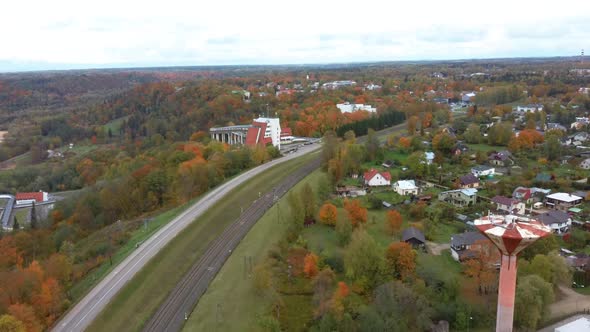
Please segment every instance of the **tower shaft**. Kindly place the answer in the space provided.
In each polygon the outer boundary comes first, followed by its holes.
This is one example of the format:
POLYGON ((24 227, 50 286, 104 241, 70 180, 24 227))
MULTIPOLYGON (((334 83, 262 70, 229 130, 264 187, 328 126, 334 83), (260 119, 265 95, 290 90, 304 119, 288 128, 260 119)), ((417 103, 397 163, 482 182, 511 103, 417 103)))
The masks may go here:
POLYGON ((501 266, 499 278, 498 300, 497 311, 496 332, 512 332, 513 328, 512 326, 513 322, 517 272, 517 257, 514 255, 510 255, 502 254, 501 259, 501 266))

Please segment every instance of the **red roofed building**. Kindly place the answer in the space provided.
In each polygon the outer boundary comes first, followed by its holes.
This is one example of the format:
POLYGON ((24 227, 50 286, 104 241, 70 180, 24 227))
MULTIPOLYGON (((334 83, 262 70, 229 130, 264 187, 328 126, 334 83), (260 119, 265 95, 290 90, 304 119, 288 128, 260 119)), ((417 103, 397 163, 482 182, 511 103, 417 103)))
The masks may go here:
POLYGON ((265 145, 268 143, 272 143, 272 137, 265 137, 267 127, 267 123, 261 122, 256 122, 256 121, 252 123, 252 127, 249 128, 246 137, 245 144, 249 146, 254 146, 258 144, 265 145))
POLYGON ((370 186, 387 186, 391 185, 391 174, 388 172, 380 172, 374 169, 372 169, 369 171, 364 173, 364 181, 365 185, 370 186))
POLYGON ((281 129, 281 133, 280 134, 281 138, 286 137, 292 136, 292 132, 290 127, 286 127, 281 129))
POLYGON ((33 201, 37 203, 44 202, 48 200, 48 196, 47 192, 44 192, 40 191, 38 192, 29 192, 17 193, 16 196, 16 203, 17 205, 24 204, 31 204, 33 201))

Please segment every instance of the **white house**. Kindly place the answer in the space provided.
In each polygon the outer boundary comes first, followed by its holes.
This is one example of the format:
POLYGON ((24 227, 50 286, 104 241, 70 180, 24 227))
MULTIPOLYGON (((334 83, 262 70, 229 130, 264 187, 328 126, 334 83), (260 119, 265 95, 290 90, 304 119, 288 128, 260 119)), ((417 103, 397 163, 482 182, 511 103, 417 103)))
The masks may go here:
POLYGON ((377 109, 369 105, 361 104, 352 104, 348 102, 346 102, 341 104, 337 104, 336 106, 341 112, 342 113, 351 113, 362 110, 362 111, 366 111, 372 113, 376 113, 377 109))
POLYGON ((427 165, 431 165, 433 162, 435 157, 435 153, 433 152, 425 152, 425 157, 426 163, 427 165))
POLYGON ((572 220, 568 213, 563 211, 555 210, 550 211, 546 212, 537 216, 536 219, 552 229, 553 232, 557 234, 562 234, 568 231, 570 226, 571 226, 572 220))
POLYGON ((370 186, 389 186, 391 183, 391 174, 388 172, 380 172, 374 169, 372 169, 369 171, 364 173, 364 181, 365 185, 370 186))
POLYGON ((506 212, 512 214, 521 214, 521 215, 525 213, 525 204, 516 199, 510 198, 503 196, 496 196, 490 201, 496 205, 497 210, 506 212))
POLYGON ((393 190, 400 195, 418 195, 419 193, 419 187, 417 187, 414 180, 400 180, 396 182, 395 182, 393 186, 393 190))
POLYGON ((554 193, 546 196, 545 206, 558 210, 562 210, 565 211, 582 203, 583 198, 578 196, 567 193, 554 193))
POLYGON ((495 168, 493 167, 488 166, 484 165, 480 165, 476 166, 471 169, 471 173, 475 176, 479 178, 479 177, 488 176, 493 176, 495 173, 495 168))

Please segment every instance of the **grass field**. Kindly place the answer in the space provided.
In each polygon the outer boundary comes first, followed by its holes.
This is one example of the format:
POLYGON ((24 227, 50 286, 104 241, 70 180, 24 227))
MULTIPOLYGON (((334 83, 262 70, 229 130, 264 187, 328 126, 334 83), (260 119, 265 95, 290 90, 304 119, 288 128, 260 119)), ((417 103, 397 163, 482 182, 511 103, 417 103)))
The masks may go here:
POLYGON ((111 121, 105 124, 104 127, 105 133, 109 134, 108 133, 108 130, 111 129, 111 132, 114 138, 116 135, 118 138, 119 134, 120 128, 123 123, 123 121, 129 118, 129 116, 125 116, 120 118, 111 121))
POLYGON ((500 151, 505 150, 508 148, 504 146, 496 146, 490 145, 483 143, 480 144, 467 144, 467 145, 471 150, 476 151, 490 152, 491 151, 500 151))
MULTIPOLYGON (((147 320, 157 309, 160 304, 187 271, 201 256, 211 242, 232 222, 240 215, 240 207, 247 207, 258 197, 257 192, 264 192, 270 189, 282 180, 282 175, 287 174, 297 169, 303 164, 317 157, 316 153, 282 164, 278 165, 246 182, 231 192, 222 200, 206 211, 203 215, 184 230, 168 245, 155 256, 117 295, 89 327, 86 331, 135 331, 140 330, 147 320)), ((232 295, 231 301, 236 300, 232 295)))
MULTIPOLYGON (((280 202, 271 208, 255 225, 249 232, 226 262, 198 303, 185 326, 183 331, 253 331, 258 330, 257 317, 267 314, 269 307, 271 303, 268 298, 263 298, 256 294, 251 280, 246 273, 246 257, 252 257, 252 266, 256 266, 267 254, 270 248, 283 237, 288 226, 286 219, 289 214, 289 208, 284 195, 280 202), (280 213, 276 210, 280 207, 280 213), (279 215, 283 218, 278 219, 279 215)), ((291 190, 298 190, 306 183, 314 186, 322 175, 321 171, 316 171, 298 184, 291 190)), ((329 237, 320 235, 317 241, 328 241, 329 237)))

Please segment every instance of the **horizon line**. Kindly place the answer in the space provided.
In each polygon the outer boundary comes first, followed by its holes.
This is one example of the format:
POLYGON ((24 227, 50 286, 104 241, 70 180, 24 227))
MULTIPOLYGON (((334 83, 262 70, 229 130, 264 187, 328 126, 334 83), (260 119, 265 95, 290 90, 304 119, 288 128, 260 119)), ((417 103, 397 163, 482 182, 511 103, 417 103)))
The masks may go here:
MULTIPOLYGON (((0 70, 0 75, 8 74, 60 72, 90 71, 129 70, 139 71, 165 69, 214 68, 249 67, 307 67, 330 66, 362 65, 379 64, 397 64, 428 63, 441 63, 479 61, 521 60, 556 60, 563 59, 582 60, 590 57, 590 55, 557 55, 553 56, 527 56, 466 58, 434 59, 394 60, 360 61, 338 62, 286 63, 279 63, 275 64, 269 63, 220 64, 178 65, 154 65, 112 64, 112 68, 106 63, 104 68, 99 65, 88 65, 88 67, 55 69, 28 69, 10 71, 0 70)), ((71 64, 56 64, 56 66, 67 66, 71 64)))

